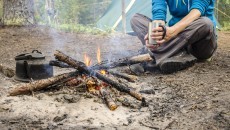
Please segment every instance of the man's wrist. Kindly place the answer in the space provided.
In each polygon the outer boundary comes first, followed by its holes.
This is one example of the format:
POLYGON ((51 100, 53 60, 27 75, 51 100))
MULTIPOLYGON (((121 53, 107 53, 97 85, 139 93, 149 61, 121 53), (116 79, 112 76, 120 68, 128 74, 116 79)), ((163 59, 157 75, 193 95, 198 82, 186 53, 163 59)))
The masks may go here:
POLYGON ((171 26, 171 30, 172 30, 174 36, 180 33, 178 28, 176 27, 178 26, 173 25, 175 26, 171 26))
POLYGON ((165 21, 163 20, 153 20, 153 22, 160 23, 163 25, 165 25, 165 21))

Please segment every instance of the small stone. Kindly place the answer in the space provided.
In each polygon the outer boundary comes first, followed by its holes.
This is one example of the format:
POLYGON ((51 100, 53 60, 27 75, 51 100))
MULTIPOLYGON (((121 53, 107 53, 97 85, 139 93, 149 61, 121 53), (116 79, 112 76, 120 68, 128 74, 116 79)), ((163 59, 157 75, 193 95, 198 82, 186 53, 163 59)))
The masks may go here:
POLYGON ((183 108, 184 106, 185 105, 180 105, 180 108, 183 108))
POLYGON ((133 123, 133 120, 129 118, 127 119, 129 124, 133 123))
POLYGON ((142 90, 138 91, 141 93, 148 94, 155 94, 155 91, 152 89, 148 89, 146 90, 142 90))
POLYGON ((98 108, 91 106, 91 110, 97 111, 98 109, 98 108))
POLYGON ((39 100, 40 100, 44 99, 45 95, 46 94, 41 93, 36 96, 38 99, 39 100))
POLYGON ((123 123, 123 126, 128 126, 129 125, 128 121, 127 123, 123 123))
POLYGON ((147 112, 148 111, 148 107, 142 107, 140 110, 140 112, 147 112))
POLYGON ((128 111, 130 112, 137 112, 139 110, 135 109, 131 109, 131 110, 128 111))
POLYGON ((220 89, 216 87, 214 87, 213 90, 220 91, 220 89))
POLYGON ((61 116, 59 116, 61 117, 57 116, 52 120, 55 122, 59 122, 67 118, 68 114, 65 114, 61 116))

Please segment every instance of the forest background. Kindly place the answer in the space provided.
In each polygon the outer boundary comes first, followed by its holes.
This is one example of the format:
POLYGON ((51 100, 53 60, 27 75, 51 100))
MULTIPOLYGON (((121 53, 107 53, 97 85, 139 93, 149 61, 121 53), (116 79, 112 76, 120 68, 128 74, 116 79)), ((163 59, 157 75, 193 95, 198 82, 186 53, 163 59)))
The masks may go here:
MULTIPOLYGON (((23 0, 26 1, 32 1, 34 19, 34 23, 40 25, 44 25, 49 26, 67 31, 82 32, 92 32, 94 33, 98 31, 100 31, 95 28, 97 22, 104 13, 109 6, 112 0, 23 0)), ((216 2, 215 13, 216 17, 220 24, 222 28, 220 29, 225 30, 230 30, 230 0, 217 0, 216 2)), ((4 24, 3 20, 2 20, 4 16, 4 10, 8 10, 7 9, 6 3, 4 7, 4 1, 8 1, 6 0, 0 0, 0 13, 1 23, 4 24)), ((109 27, 107 31, 111 31, 109 27)))

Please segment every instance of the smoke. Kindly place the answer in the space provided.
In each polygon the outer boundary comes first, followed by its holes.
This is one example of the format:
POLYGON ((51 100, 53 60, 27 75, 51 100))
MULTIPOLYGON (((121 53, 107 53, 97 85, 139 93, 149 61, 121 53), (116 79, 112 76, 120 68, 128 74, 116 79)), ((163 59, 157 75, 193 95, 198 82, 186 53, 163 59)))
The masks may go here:
POLYGON ((107 46, 109 51, 105 58, 109 60, 110 61, 116 60, 118 59, 127 57, 132 56, 137 54, 137 52, 134 48, 133 50, 134 44, 132 39, 125 39, 124 36, 118 35, 119 36, 114 35, 116 36, 111 37, 109 41, 107 46))

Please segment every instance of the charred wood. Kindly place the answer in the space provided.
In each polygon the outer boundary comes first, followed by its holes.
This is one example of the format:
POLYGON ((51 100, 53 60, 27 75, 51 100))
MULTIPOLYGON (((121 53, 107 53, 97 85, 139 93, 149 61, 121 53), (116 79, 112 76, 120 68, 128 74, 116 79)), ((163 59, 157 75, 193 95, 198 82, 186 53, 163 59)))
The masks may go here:
POLYGON ((132 89, 117 82, 107 77, 106 77, 90 68, 87 67, 83 62, 77 61, 74 59, 68 56, 60 51, 56 51, 54 55, 56 59, 65 63, 66 63, 79 71, 79 72, 94 76, 103 81, 109 84, 113 87, 114 87, 118 90, 122 92, 128 93, 128 94, 141 101, 146 100, 142 97, 143 96, 132 89))
MULTIPOLYGON (((133 64, 145 62, 149 62, 153 60, 149 54, 144 54, 142 55, 134 56, 126 58, 120 59, 114 61, 110 61, 106 60, 89 67, 90 69, 94 70, 109 69, 121 66, 131 65, 133 64)), ((50 61, 50 65, 59 67, 64 68, 70 68, 72 67, 67 64, 59 61, 50 61)))
POLYGON ((9 95, 12 96, 20 95, 24 94, 28 94, 34 91, 36 91, 44 89, 60 81, 73 76, 77 74, 76 72, 73 72, 69 73, 63 74, 56 76, 46 79, 40 80, 25 84, 21 86, 15 88, 9 92, 9 95))
POLYGON ((62 68, 72 68, 72 67, 65 63, 59 61, 53 60, 52 59, 49 63, 49 65, 54 66, 56 66, 62 68))
POLYGON ((148 62, 153 61, 153 60, 149 54, 141 54, 143 55, 139 55, 125 58, 116 60, 114 61, 103 61, 100 63, 94 65, 89 68, 93 69, 109 69, 121 66, 125 66, 134 64, 139 63, 148 62))
POLYGON ((113 71, 109 70, 108 71, 109 73, 113 75, 127 80, 131 82, 135 82, 136 79, 137 81, 137 77, 133 75, 130 75, 126 74, 113 71))
MULTIPOLYGON (((122 73, 111 71, 107 70, 109 73, 117 77, 125 79, 129 81, 130 82, 136 82, 134 81, 138 78, 136 76, 132 75, 130 75, 122 73)), ((62 68, 74 68, 65 63, 58 61, 53 60, 48 63, 52 66, 56 66, 62 68)), ((97 69, 102 67, 92 67, 92 69, 97 69)))
POLYGON ((105 101, 110 110, 114 111, 115 110, 116 110, 118 106, 117 105, 112 98, 109 92, 106 88, 102 87, 100 90, 100 93, 105 101))

